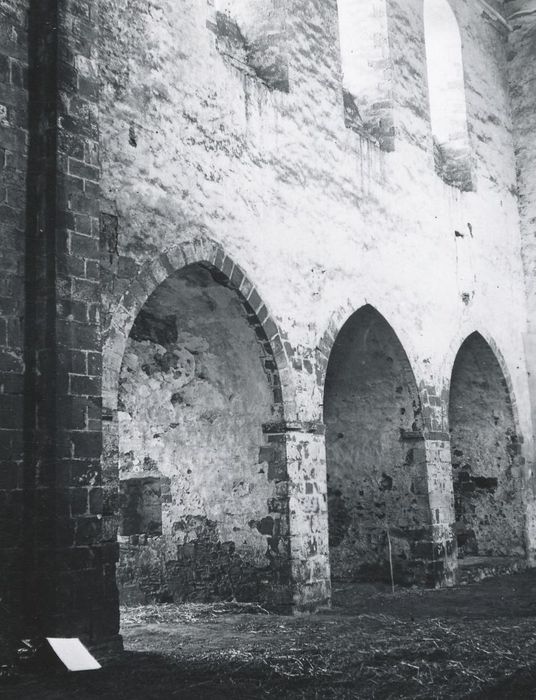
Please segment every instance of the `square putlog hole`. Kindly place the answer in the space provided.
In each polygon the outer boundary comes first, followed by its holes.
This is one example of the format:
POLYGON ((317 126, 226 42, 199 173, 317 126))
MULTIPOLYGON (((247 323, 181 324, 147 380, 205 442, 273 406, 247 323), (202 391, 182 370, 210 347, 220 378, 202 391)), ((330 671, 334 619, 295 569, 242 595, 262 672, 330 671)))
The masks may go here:
POLYGON ((139 478, 131 478, 120 481, 120 523, 119 534, 125 536, 143 534, 154 536, 162 534, 162 522, 161 489, 160 477, 141 477, 139 478))

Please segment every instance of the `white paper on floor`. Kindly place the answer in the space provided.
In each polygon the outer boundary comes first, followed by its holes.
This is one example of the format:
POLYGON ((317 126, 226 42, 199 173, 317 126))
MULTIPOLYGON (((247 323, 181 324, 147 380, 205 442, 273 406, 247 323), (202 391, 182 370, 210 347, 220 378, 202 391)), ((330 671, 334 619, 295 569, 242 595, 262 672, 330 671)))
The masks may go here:
POLYGON ((75 671, 94 670, 102 668, 99 662, 95 659, 78 638, 47 638, 48 642, 56 654, 69 671, 75 671))

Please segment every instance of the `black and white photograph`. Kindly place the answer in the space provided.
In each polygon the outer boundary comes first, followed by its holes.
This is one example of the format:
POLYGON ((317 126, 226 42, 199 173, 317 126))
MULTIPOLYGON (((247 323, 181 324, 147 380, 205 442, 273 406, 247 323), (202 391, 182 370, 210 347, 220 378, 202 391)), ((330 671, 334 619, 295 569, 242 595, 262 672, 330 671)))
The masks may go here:
POLYGON ((0 699, 16 700, 536 700, 536 0, 0 0, 0 699))

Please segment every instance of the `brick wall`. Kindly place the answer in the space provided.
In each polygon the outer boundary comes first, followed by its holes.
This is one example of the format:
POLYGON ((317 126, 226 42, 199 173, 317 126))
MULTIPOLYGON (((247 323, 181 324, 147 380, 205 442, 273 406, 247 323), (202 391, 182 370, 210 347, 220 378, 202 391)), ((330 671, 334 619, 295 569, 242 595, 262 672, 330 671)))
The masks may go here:
POLYGON ((3 563, 0 574, 0 598, 9 611, 19 613, 24 576, 21 554, 24 546, 23 533, 23 493, 24 473, 23 469, 24 356, 24 308, 26 197, 26 188, 28 145, 28 75, 27 66, 28 36, 26 3, 2 1, 0 5, 0 285, 0 553, 3 563))
POLYGON ((31 44, 29 78, 30 131, 29 136, 30 172, 27 185, 28 213, 26 237, 28 246, 26 292, 26 386, 27 408, 26 500, 29 508, 25 514, 28 610, 37 631, 49 634, 73 633, 89 641, 115 636, 117 629, 115 574, 116 544, 107 544, 102 508, 99 468, 101 452, 101 356, 99 314, 99 181, 97 120, 98 86, 96 71, 96 25, 90 2, 52 2, 32 3, 28 16, 31 44))

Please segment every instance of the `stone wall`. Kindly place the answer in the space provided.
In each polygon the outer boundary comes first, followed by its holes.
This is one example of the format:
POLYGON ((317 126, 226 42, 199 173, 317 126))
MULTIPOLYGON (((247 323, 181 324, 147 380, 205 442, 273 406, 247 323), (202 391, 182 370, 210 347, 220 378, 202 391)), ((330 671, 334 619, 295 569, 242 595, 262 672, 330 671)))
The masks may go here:
MULTIPOLYGON (((522 256, 524 267, 528 325, 525 341, 529 385, 533 403, 536 396, 536 330, 535 326, 536 314, 536 248, 535 244, 536 224, 536 143, 534 136, 536 125, 536 48, 536 3, 532 0, 506 0, 505 7, 512 30, 509 39, 509 72, 511 101, 518 175, 517 181, 522 249, 522 256)), ((532 514, 528 521, 531 541, 535 533, 534 507, 532 507, 532 514)), ((536 412, 533 411, 533 432, 536 428, 536 412)), ((532 485, 529 502, 533 501, 534 485, 532 485)))
MULTIPOLYGON (((95 640, 114 637, 118 623, 115 569, 119 520, 118 407, 120 369, 132 324, 149 297, 166 278, 193 262, 214 266, 248 305, 259 337, 280 371, 272 390, 280 418, 263 429, 278 476, 276 508, 287 510, 290 594, 295 608, 310 609, 329 600, 326 463, 323 429, 324 380, 331 350, 347 318, 368 303, 381 313, 400 341, 417 386, 423 420, 422 449, 426 463, 429 536, 422 544, 431 584, 450 583, 455 567, 453 487, 449 448, 448 396, 454 359, 465 338, 477 330, 500 359, 512 403, 526 513, 527 555, 533 558, 536 527, 533 470, 533 432, 525 350, 531 350, 522 262, 531 271, 531 103, 532 29, 530 3, 520 4, 512 35, 476 2, 449 0, 460 29, 472 174, 471 192, 447 185, 435 172, 427 83, 422 0, 390 0, 384 2, 392 83, 388 151, 346 124, 336 0, 293 0, 285 5, 284 31, 273 45, 247 39, 267 19, 283 20, 278 12, 245 17, 258 3, 205 4, 196 0, 122 0, 94 3, 83 0, 52 0, 31 3, 30 131, 2 120, 24 121, 24 82, 21 88, 17 70, 25 64, 24 0, 3 0, 0 7, 8 21, 1 31, 0 147, 15 158, 7 176, 21 183, 26 145, 34 156, 26 186, 30 216, 24 231, 31 255, 27 256, 25 364, 27 385, 26 534, 30 549, 28 599, 42 632, 95 640), (507 57, 510 61, 515 124, 511 120, 507 57), (520 236, 517 185, 520 189, 523 238, 520 236), (516 128, 519 176, 516 171, 513 132, 516 128)), ((9 447, 2 471, 9 518, 1 534, 10 549, 20 517, 20 389, 22 340, 17 331, 21 313, 23 196, 9 184, 2 201, 2 242, 8 258, 0 338, 3 342, 2 423, 9 447)), ((122 492, 131 502, 170 497, 165 476, 153 475, 160 482, 145 482, 122 492)))
POLYGON ((324 420, 326 424, 326 444, 331 571, 334 579, 389 580, 392 561, 396 583, 423 582, 424 571, 418 569, 419 544, 431 521, 423 444, 423 427, 420 400, 414 377, 402 347, 386 321, 370 307, 365 307, 353 315, 341 330, 333 347, 327 372, 324 396, 324 420))
POLYGON ((392 63, 390 53, 389 29, 387 5, 385 1, 370 3, 357 3, 350 0, 338 0, 337 4, 339 37, 341 52, 342 89, 343 95, 345 125, 364 136, 370 138, 383 149, 388 151, 394 149, 394 129, 392 111, 392 63))
POLYGON ((508 386, 496 357, 480 335, 473 334, 462 345, 454 365, 451 385, 449 411, 456 519, 456 531, 460 556, 498 556, 523 557, 525 553, 524 510, 519 439, 517 435, 508 386))
POLYGON ((0 599, 13 616, 20 615, 24 576, 21 552, 24 548, 23 534, 24 436, 23 430, 24 392, 24 306, 26 199, 26 187, 29 125, 28 120, 28 28, 26 18, 26 2, 0 2, 0 239, 2 250, 0 257, 0 551, 3 564, 0 571, 0 599))
MULTIPOLYGON (((255 283, 282 333, 292 387, 285 410, 287 420, 313 424, 321 422, 325 371, 332 343, 349 315, 368 302, 388 320, 401 342, 414 375, 422 404, 429 495, 433 517, 430 559, 442 563, 453 554, 452 474, 448 456, 448 391, 452 362, 464 338, 476 329, 493 338, 506 359, 518 408, 518 433, 528 436, 523 448, 531 454, 530 412, 524 370, 523 333, 525 318, 515 186, 516 181, 506 68, 507 36, 474 5, 451 2, 461 33, 474 192, 462 192, 445 184, 435 172, 433 144, 428 105, 422 2, 390 0, 387 6, 390 58, 393 68, 394 152, 386 153, 345 126, 336 2, 293 3, 286 14, 289 92, 273 90, 239 65, 227 61, 206 21, 212 10, 194 2, 171 3, 101 6, 103 188, 105 212, 117 220, 117 241, 104 294, 104 329, 119 322, 113 309, 136 275, 163 250, 196 237, 215 239, 255 283)), ((302 531, 297 552, 306 552, 314 534, 302 531)), ((317 496, 325 489, 318 478, 309 486, 317 496)), ((322 575, 317 565, 308 582, 327 576, 327 563, 322 575)), ((306 483, 296 484, 306 504, 306 483)), ((299 477, 310 471, 302 460, 299 477)))
POLYGON ((424 22, 431 126, 434 144, 434 158, 436 171, 446 183, 464 190, 472 189, 471 161, 467 125, 464 72, 461 39, 456 19, 448 0, 424 0, 424 22))
POLYGON ((101 377, 99 293, 99 183, 97 107, 98 101, 96 19, 90 3, 80 0, 50 0, 46 2, 0 2, 1 19, 2 75, 0 142, 2 167, 2 254, 7 266, 2 297, 8 336, 3 336, 3 358, 8 360, 0 391, 2 407, 1 427, 7 431, 1 443, 5 463, 0 475, 8 493, 2 490, 2 516, 9 520, 1 529, 3 542, 16 547, 23 562, 23 577, 7 551, 1 577, 9 576, 5 600, 10 606, 13 598, 24 598, 23 613, 15 620, 18 637, 78 635, 88 642, 115 638, 118 630, 117 591, 115 585, 116 544, 107 535, 102 510, 99 463, 101 452, 101 377), (24 370, 24 401, 20 395, 24 370))
MULTIPOLYGON (((228 599, 270 601, 279 584, 281 560, 288 566, 288 524, 269 508, 276 497, 276 480, 262 426, 278 418, 274 397, 263 366, 262 348, 236 293, 214 281, 207 269, 193 267, 167 279, 153 294, 136 319, 125 352, 119 387, 119 464, 121 484, 134 486, 134 480, 157 479, 160 504, 160 530, 155 516, 137 528, 123 517, 120 527, 121 553, 117 577, 124 602, 146 602, 152 600, 209 600, 228 599)), ((133 498, 124 493, 122 513, 133 498)))

